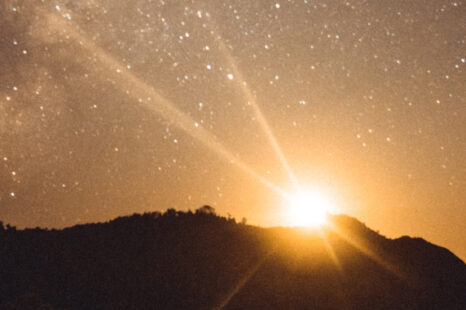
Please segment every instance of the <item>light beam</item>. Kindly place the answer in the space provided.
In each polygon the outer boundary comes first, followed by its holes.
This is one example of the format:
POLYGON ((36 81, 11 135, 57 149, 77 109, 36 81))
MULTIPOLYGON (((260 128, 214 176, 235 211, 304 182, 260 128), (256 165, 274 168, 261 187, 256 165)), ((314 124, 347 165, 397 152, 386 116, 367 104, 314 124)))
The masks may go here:
POLYGON ((221 310, 225 308, 230 302, 233 297, 243 288, 246 284, 257 272, 263 264, 268 257, 273 253, 273 250, 265 254, 256 264, 251 267, 230 292, 222 301, 219 305, 213 308, 213 310, 221 310))
POLYGON ((218 33, 214 26, 215 25, 212 21, 212 17, 208 17, 211 21, 211 27, 214 29, 210 32, 218 44, 221 52, 226 59, 228 64, 232 71, 232 76, 237 82, 244 96, 253 109, 254 114, 273 149, 275 152, 279 160, 289 177, 294 186, 298 187, 298 182, 292 171, 292 170, 284 154, 269 125, 267 120, 261 110, 259 105, 256 101, 252 92, 238 67, 236 62, 218 33))
POLYGON ((243 171, 282 196, 286 195, 283 190, 260 175, 235 156, 228 151, 215 137, 202 127, 194 127, 195 121, 190 117, 180 110, 171 102, 160 94, 156 89, 139 78, 113 56, 90 40, 75 27, 71 26, 69 21, 66 21, 52 13, 42 12, 46 19, 49 30, 53 29, 68 39, 72 39, 78 43, 81 48, 88 52, 111 73, 112 83, 122 85, 131 90, 125 93, 137 100, 140 104, 152 112, 161 116, 188 134, 231 163, 235 165, 243 171))

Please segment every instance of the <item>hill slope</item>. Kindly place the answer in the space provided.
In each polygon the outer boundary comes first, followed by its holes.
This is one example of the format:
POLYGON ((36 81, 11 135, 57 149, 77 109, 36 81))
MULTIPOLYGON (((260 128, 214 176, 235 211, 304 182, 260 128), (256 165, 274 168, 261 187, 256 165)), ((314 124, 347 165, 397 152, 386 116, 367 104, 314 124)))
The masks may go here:
POLYGON ((119 218, 107 223, 82 225, 58 231, 0 229, 0 309, 336 309, 466 309, 466 265, 446 249, 431 244, 421 239, 405 237, 393 240, 383 237, 352 218, 345 216, 331 216, 329 227, 321 232, 287 228, 261 228, 239 224, 233 220, 216 216, 210 209, 202 209, 194 214, 169 210, 165 214, 155 213, 119 218))

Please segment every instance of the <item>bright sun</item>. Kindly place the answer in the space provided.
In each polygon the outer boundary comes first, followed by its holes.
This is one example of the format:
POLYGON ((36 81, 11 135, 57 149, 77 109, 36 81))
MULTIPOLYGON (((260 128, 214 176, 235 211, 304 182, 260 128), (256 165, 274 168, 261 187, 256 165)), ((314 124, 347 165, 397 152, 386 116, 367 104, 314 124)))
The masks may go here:
POLYGON ((331 198, 322 191, 314 189, 305 189, 297 192, 291 195, 288 201, 289 204, 288 219, 291 226, 301 226, 314 228, 322 226, 326 221, 327 217, 327 213, 333 209, 333 202, 331 198))

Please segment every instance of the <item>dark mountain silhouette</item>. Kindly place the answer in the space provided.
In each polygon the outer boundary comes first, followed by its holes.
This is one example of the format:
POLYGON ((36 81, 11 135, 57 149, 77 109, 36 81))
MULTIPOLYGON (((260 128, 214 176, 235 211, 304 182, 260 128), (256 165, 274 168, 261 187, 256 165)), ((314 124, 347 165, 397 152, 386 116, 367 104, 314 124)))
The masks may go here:
POLYGON ((172 209, 164 213, 149 213, 118 218, 107 223, 80 225, 62 230, 22 229, 0 226, 0 309, 7 309, 442 309, 466 309, 466 265, 449 251, 418 238, 403 237, 398 239, 388 239, 371 230, 355 219, 342 215, 330 217, 328 227, 321 231, 286 228, 262 228, 236 223, 235 219, 218 217, 212 208, 206 206, 194 212, 178 212, 172 209))

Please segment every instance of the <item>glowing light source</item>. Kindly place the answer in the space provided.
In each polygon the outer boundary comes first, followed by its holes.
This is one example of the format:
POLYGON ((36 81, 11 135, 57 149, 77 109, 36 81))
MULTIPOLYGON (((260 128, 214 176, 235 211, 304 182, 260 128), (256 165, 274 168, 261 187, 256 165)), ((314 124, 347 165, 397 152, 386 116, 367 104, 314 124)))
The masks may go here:
POLYGON ((288 203, 289 203, 288 210, 288 217, 289 225, 293 226, 314 227, 319 227, 326 223, 327 214, 334 209, 334 204, 333 199, 323 191, 316 189, 304 189, 306 190, 301 190, 289 196, 288 203))

